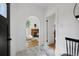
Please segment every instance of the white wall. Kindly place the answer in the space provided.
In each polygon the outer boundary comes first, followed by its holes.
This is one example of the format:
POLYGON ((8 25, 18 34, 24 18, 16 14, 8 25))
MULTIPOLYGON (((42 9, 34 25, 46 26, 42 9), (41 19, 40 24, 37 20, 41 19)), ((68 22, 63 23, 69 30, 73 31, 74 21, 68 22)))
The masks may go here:
POLYGON ((48 10, 47 10, 48 12, 47 12, 47 15, 51 15, 51 13, 56 13, 56 16, 57 18, 56 18, 56 50, 55 50, 55 55, 60 55, 66 52, 66 49, 65 46, 67 46, 65 45, 65 37, 76 38, 76 39, 79 39, 79 33, 78 32, 79 32, 79 21, 78 21, 74 18, 74 16, 73 16, 73 7, 74 7, 74 4, 57 4, 53 6, 48 8, 48 10), (54 9, 54 8, 56 8, 54 9), (57 9, 55 10, 55 9, 57 9))
MULTIPOLYGON (((43 19, 44 15, 43 17, 44 13, 43 15, 44 11, 42 8, 32 4, 11 4, 11 27, 10 25, 11 29, 11 39, 12 37, 11 46, 11 55, 15 55, 17 51, 20 51, 26 48, 26 38, 25 33, 26 25, 26 21, 29 16, 35 16, 39 18, 40 22, 41 29, 40 30, 41 32, 40 35, 41 33, 40 38, 41 36, 40 40, 41 41, 43 41, 43 36, 44 38, 43 33, 44 31, 43 30, 44 26, 43 28, 43 19), (16 43, 16 44, 15 45, 15 43, 16 43)), ((41 42, 41 43, 42 43, 43 42, 41 42)))
POLYGON ((70 4, 62 6, 59 8, 59 14, 58 19, 59 17, 58 22, 58 27, 57 31, 58 29, 57 33, 58 32, 57 36, 58 36, 57 42, 57 46, 56 44, 57 48, 59 48, 60 52, 57 54, 59 55, 63 53, 64 53, 66 48, 64 47, 66 47, 65 42, 65 37, 75 38, 78 39, 79 38, 78 34, 79 36, 78 31, 79 33, 79 29, 78 26, 79 28, 78 24, 79 26, 79 21, 78 21, 74 18, 73 11, 74 4, 70 4), (59 43, 60 41, 61 43, 62 44, 59 43), (62 46, 61 47, 61 45, 62 45, 62 46))

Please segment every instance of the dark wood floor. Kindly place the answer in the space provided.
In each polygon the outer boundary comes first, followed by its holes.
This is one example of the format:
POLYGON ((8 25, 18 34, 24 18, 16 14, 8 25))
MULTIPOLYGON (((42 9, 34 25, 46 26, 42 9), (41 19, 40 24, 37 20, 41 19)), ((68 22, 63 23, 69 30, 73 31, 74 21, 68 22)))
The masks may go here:
POLYGON ((51 43, 48 45, 50 48, 54 48, 55 50, 55 46, 56 42, 55 43, 51 43))

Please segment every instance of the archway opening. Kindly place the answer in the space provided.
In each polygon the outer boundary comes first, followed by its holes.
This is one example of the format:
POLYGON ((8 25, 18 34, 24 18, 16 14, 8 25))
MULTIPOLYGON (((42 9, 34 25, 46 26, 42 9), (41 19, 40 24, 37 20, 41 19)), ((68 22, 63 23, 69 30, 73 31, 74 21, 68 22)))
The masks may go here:
POLYGON ((34 47, 39 45, 40 32, 40 22, 38 17, 34 16, 30 16, 30 18, 29 16, 26 22, 26 35, 27 47, 29 48, 34 47))

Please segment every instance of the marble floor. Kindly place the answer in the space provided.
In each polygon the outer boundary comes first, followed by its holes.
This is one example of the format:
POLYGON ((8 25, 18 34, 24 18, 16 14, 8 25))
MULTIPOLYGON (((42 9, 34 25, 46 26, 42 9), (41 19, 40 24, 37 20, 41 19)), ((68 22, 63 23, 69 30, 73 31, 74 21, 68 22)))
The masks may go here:
POLYGON ((54 49, 52 49, 47 46, 34 46, 36 47, 28 48, 27 48, 24 50, 16 53, 16 56, 54 56, 55 54, 54 49))

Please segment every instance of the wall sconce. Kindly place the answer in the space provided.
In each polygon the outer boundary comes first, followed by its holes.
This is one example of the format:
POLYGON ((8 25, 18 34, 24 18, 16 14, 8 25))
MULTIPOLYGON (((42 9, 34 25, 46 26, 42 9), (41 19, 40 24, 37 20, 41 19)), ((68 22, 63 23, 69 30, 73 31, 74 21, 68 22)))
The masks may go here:
POLYGON ((77 3, 76 3, 73 10, 74 17, 78 20, 79 20, 79 7, 77 3))

